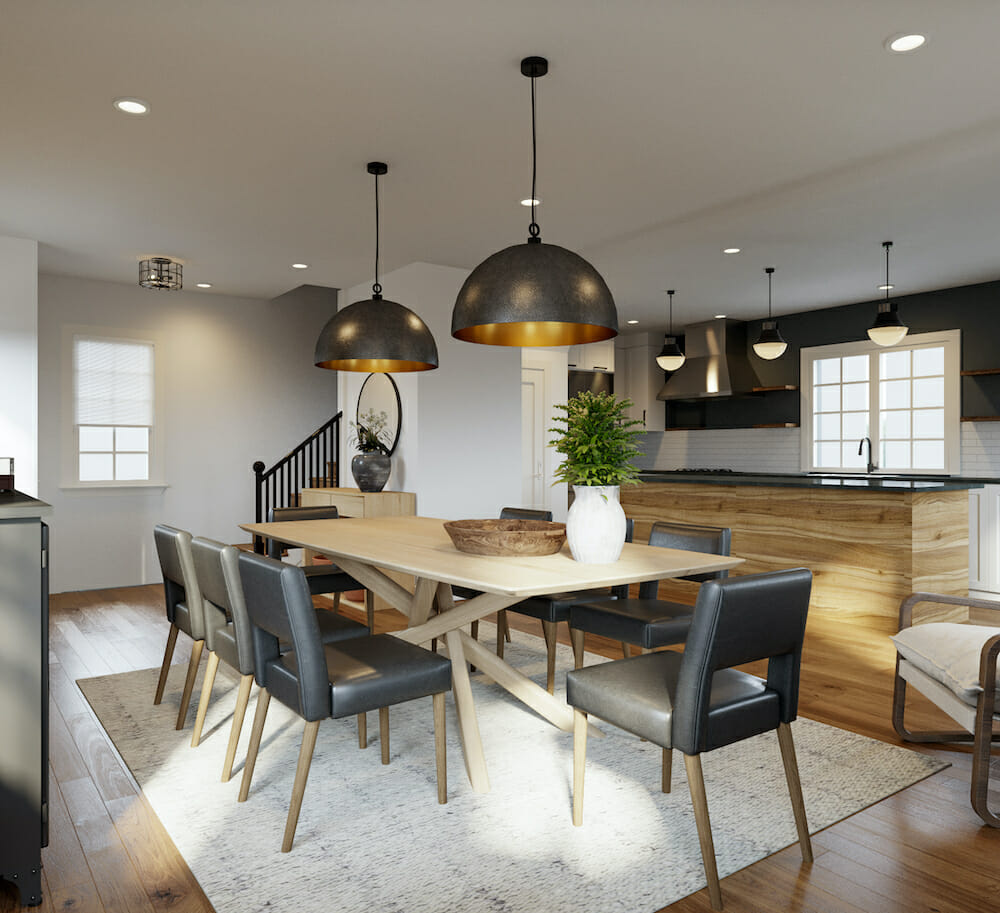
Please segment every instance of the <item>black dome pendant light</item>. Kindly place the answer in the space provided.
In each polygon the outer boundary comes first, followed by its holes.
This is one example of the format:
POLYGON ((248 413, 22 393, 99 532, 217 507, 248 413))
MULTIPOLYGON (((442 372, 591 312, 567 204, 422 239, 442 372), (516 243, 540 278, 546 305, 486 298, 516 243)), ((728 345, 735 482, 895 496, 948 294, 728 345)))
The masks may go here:
POLYGON ((656 359, 658 366, 665 371, 674 371, 678 369, 684 364, 686 357, 681 351, 672 330, 672 299, 675 291, 671 289, 667 291, 669 299, 669 322, 668 333, 665 337, 663 347, 656 359))
POLYGON ((898 306, 889 300, 889 292, 892 287, 889 281, 889 254, 894 242, 884 241, 882 245, 885 249, 886 267, 886 277, 884 286, 885 294, 885 301, 879 303, 876 319, 867 332, 870 339, 880 346, 887 347, 897 344, 907 335, 908 327, 902 323, 898 313, 898 306))
POLYGON ((316 343, 314 361, 316 366, 333 370, 391 373, 423 371, 438 368, 438 354, 435 340, 423 320, 408 307, 382 298, 382 288, 378 281, 379 255, 379 210, 378 177, 387 174, 388 166, 381 162, 368 162, 367 172, 375 177, 375 208, 376 224, 375 277, 371 299, 353 303, 337 312, 325 325, 316 343))
POLYGON ((452 336, 473 343, 507 346, 559 346, 595 342, 618 335, 617 311, 609 287, 594 267, 580 256, 562 247, 541 242, 539 225, 535 222, 536 180, 535 80, 548 72, 548 60, 540 57, 526 57, 521 62, 521 73, 531 79, 532 123, 532 216, 527 243, 511 246, 490 256, 474 269, 461 288, 452 314, 452 336))

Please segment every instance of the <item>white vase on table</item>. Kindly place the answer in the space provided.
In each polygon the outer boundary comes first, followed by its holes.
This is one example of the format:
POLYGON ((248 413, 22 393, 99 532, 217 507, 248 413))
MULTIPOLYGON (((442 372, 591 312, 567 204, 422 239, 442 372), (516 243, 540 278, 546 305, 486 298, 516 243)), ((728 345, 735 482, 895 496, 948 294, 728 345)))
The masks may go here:
POLYGON ((609 564, 617 561, 623 548, 626 530, 626 517, 619 501, 619 486, 574 486, 574 501, 569 509, 566 528, 567 540, 573 558, 578 562, 592 564, 609 564))

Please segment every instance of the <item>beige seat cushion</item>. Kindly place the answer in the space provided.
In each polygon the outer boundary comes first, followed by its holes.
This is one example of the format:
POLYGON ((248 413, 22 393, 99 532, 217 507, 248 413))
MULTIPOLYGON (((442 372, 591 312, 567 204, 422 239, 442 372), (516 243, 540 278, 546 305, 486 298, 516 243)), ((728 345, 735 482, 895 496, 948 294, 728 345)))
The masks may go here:
MULTIPOLYGON (((985 641, 1000 634, 1000 628, 968 624, 936 622, 912 626, 904 629, 892 637, 898 653, 920 670, 952 691, 962 702, 975 706, 982 689, 979 679, 981 650, 985 641)), ((1000 695, 998 695, 995 710, 1000 713, 1000 695)))

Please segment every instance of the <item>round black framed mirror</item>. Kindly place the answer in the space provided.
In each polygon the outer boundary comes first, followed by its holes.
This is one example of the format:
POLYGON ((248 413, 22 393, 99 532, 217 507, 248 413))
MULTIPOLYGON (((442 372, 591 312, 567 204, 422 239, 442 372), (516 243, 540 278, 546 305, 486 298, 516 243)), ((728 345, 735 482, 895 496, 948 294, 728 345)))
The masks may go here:
POLYGON ((401 401, 398 388, 391 375, 383 373, 372 373, 366 377, 359 394, 356 413, 356 422, 360 423, 362 414, 373 410, 376 415, 383 412, 387 415, 386 427, 387 436, 391 442, 388 447, 390 455, 394 452, 398 444, 401 428, 401 401))

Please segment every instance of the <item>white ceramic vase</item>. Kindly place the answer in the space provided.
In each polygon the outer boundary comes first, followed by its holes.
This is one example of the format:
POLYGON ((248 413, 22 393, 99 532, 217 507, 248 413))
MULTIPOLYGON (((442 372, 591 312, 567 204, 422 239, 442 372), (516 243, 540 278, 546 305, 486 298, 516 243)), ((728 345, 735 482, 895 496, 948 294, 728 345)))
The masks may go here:
POLYGON ((569 510, 567 518, 567 539, 573 558, 580 563, 601 564, 615 563, 618 559, 624 543, 626 530, 626 518, 619 501, 619 486, 574 486, 574 501, 569 510))

